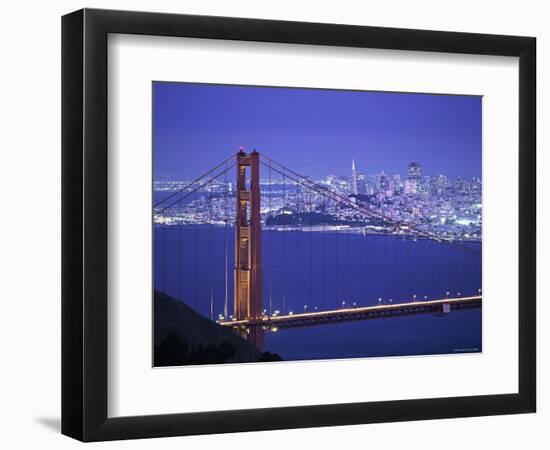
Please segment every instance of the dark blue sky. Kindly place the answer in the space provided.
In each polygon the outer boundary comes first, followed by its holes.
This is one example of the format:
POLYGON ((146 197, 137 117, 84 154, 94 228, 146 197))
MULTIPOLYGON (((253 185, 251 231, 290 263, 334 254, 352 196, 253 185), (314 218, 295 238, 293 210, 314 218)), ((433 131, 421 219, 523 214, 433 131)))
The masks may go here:
POLYGON ((352 158, 356 161, 357 171, 369 174, 381 172, 405 175, 408 162, 416 161, 421 164, 425 175, 445 174, 453 178, 481 176, 481 97, 330 90, 275 88, 156 82, 153 86, 154 167, 155 179, 190 177, 203 173, 243 146, 247 151, 255 148, 288 167, 306 175, 320 176, 329 174, 349 175, 352 158))

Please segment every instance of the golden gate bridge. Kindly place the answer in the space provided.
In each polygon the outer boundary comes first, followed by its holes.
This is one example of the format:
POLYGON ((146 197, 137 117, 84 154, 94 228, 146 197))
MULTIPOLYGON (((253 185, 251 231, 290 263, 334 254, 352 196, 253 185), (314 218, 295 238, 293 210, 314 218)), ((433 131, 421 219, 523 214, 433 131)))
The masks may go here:
MULTIPOLYGON (((480 288, 468 295, 459 289, 444 291, 440 297, 418 296, 414 294, 409 298, 365 296, 371 298, 371 304, 362 304, 361 299, 352 300, 351 288, 352 278, 350 267, 342 267, 342 250, 336 243, 334 273, 337 298, 340 285, 347 281, 348 293, 346 300, 332 299, 337 308, 319 308, 318 304, 327 305, 326 268, 327 248, 323 239, 321 247, 322 273, 315 277, 312 268, 314 257, 312 240, 300 249, 300 240, 296 241, 296 257, 309 250, 309 277, 300 277, 300 260, 294 271, 289 269, 283 231, 282 257, 283 261, 282 292, 274 299, 271 257, 272 251, 269 233, 267 244, 261 241, 266 229, 277 228, 272 222, 274 217, 283 217, 294 212, 306 211, 305 220, 299 227, 285 226, 287 230, 297 229, 323 232, 329 231, 350 233, 350 228, 331 225, 322 213, 315 224, 306 220, 321 208, 314 206, 313 197, 319 198, 347 212, 354 220, 379 224, 378 230, 391 230, 392 234, 408 239, 421 240, 451 249, 480 263, 481 249, 429 231, 408 221, 396 220, 349 196, 312 180, 256 151, 245 153, 241 150, 154 204, 154 222, 161 232, 154 245, 159 248, 158 257, 162 260, 167 250, 166 232, 174 226, 188 223, 172 212, 188 207, 190 199, 222 180, 225 187, 219 195, 211 198, 223 198, 223 218, 216 217, 211 205, 196 201, 193 207, 198 210, 190 222, 224 227, 224 308, 217 321, 221 326, 230 327, 262 350, 265 332, 295 327, 314 326, 348 321, 376 319, 417 314, 446 314, 456 309, 481 307, 482 297, 480 288), (310 285, 308 302, 299 313, 287 309, 292 275, 297 276, 293 283, 297 291, 304 290, 304 283, 310 285), (272 173, 281 178, 283 204, 278 208, 272 206, 272 173), (268 192, 262 193, 260 187, 260 171, 262 167, 269 172, 268 192), (230 240, 227 229, 234 227, 234 257, 230 268, 228 247, 230 240), (236 173, 234 197, 227 178, 232 169, 236 173), (234 200, 235 218, 229 218, 229 200, 234 200), (294 188, 294 205, 289 204, 289 191, 294 188), (321 298, 316 301, 313 287, 322 284, 316 290, 321 298), (262 196, 267 197, 267 207, 262 206, 262 196), (229 314, 229 303, 233 303, 233 313, 229 314), (278 299, 280 309, 274 309, 278 299), (264 246, 269 256, 264 257, 264 246), (228 292, 231 283, 233 293, 228 292)), ((212 235, 206 246, 199 244, 196 235, 193 240, 194 254, 209 253, 209 291, 199 302, 208 301, 210 318, 214 319, 214 288, 212 235)), ((363 251, 359 250, 361 294, 364 292, 363 251)), ((186 277, 200 283, 198 273, 186 277)), ((409 267, 413 265, 406 250, 404 256, 409 267)), ((158 274, 159 288, 163 285, 163 274, 158 274)), ((348 255, 352 254, 352 242, 348 240, 348 255)), ((387 254, 384 250, 383 263, 386 272, 387 254)), ((182 248, 180 252, 189 252, 190 248, 182 248)))

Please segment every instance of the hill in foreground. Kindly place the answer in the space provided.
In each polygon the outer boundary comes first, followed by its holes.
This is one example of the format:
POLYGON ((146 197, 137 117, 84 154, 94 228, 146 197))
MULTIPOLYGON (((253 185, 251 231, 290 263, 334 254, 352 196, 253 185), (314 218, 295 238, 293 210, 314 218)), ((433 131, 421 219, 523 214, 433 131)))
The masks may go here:
POLYGON ((274 361, 282 360, 278 355, 258 350, 254 345, 239 336, 230 329, 222 326, 202 316, 183 302, 159 291, 154 291, 154 367, 165 366, 173 366, 195 364, 240 363, 249 362, 274 361))

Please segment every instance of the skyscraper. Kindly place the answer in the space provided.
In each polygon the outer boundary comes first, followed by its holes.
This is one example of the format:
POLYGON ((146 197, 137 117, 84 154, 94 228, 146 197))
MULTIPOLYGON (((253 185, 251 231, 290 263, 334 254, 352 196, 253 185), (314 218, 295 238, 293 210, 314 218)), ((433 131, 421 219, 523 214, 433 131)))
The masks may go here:
POLYGON ((410 162, 408 166, 408 174, 407 178, 409 181, 409 188, 411 193, 415 194, 419 192, 422 174, 422 169, 420 164, 415 162, 410 162))
POLYGON ((394 191, 395 192, 399 191, 401 187, 401 178, 399 174, 394 174, 392 177, 392 187, 394 191))
POLYGON ((439 174, 436 178, 434 184, 434 190, 436 194, 441 195, 445 190, 447 186, 447 179, 445 175, 439 174))
POLYGON ((352 194, 357 195, 358 193, 357 174, 354 160, 352 160, 352 164, 351 181, 351 188, 352 194))
POLYGON ((366 175, 363 173, 358 173, 357 176, 357 183, 358 193, 361 194, 365 194, 366 192, 366 175))
POLYGON ((387 193, 390 189, 390 180, 388 176, 382 171, 379 175, 378 182, 378 186, 380 191, 384 193, 387 193))

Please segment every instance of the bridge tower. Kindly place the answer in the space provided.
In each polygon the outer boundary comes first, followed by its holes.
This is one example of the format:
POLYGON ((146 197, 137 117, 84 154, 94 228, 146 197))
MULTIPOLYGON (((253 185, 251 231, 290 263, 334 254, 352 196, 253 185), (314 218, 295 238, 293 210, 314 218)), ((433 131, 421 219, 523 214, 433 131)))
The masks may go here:
MULTIPOLYGON (((235 234, 234 299, 234 317, 238 320, 248 319, 252 320, 261 319, 263 308, 263 284, 260 212, 259 153, 255 150, 248 155, 241 149, 237 155, 236 218, 235 234), (250 173, 250 179, 247 187, 247 169, 250 173)), ((263 349, 263 332, 260 325, 253 325, 249 327, 247 338, 261 350, 263 349)))

